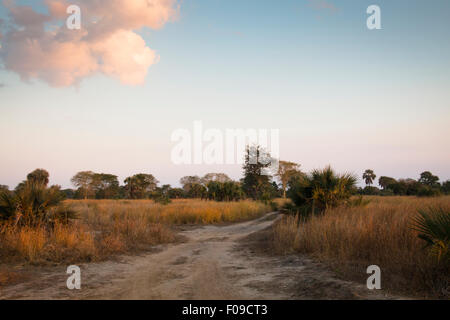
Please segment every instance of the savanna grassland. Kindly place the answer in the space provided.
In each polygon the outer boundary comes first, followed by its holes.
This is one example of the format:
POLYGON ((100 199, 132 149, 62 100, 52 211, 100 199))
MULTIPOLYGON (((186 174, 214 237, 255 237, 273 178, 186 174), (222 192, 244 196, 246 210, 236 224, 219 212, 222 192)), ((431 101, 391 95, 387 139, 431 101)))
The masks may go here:
POLYGON ((447 245, 443 242, 437 242, 434 248, 425 246, 426 242, 419 237, 420 232, 415 229, 414 218, 418 216, 418 211, 433 208, 440 208, 449 214, 450 208, 450 196, 426 198, 396 196, 392 197, 376 197, 365 197, 369 202, 361 206, 341 206, 327 210, 319 215, 314 215, 305 220, 293 215, 288 215, 274 225, 271 234, 271 244, 273 251, 279 254, 299 253, 308 255, 331 266, 342 278, 354 280, 364 283, 367 279, 366 268, 371 265, 378 265, 381 269, 381 282, 382 288, 408 296, 415 295, 422 297, 449 297, 450 271, 447 245), (447 253, 447 258, 440 254, 447 253))
POLYGON ((75 214, 76 218, 65 224, 57 222, 50 228, 46 225, 41 224, 30 226, 16 226, 13 221, 7 222, 0 225, 0 262, 25 262, 33 264, 44 264, 48 262, 67 263, 86 261, 99 261, 116 254, 137 252, 158 244, 169 243, 177 241, 176 233, 173 227, 177 225, 190 224, 210 224, 245 221, 259 217, 263 214, 271 211, 271 207, 261 202, 246 200, 235 202, 221 202, 184 199, 174 201, 167 205, 158 204, 151 200, 65 200, 63 206, 75 214))

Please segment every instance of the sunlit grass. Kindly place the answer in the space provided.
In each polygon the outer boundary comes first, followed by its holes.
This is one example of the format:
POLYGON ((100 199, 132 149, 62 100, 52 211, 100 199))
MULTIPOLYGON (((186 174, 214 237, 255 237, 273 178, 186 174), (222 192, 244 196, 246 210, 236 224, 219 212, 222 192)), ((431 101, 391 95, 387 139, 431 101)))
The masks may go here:
POLYGON ((412 220, 417 214, 419 209, 425 209, 431 206, 438 206, 450 209, 450 196, 437 198, 395 197, 370 197, 371 201, 366 207, 341 207, 330 210, 321 216, 314 216, 305 223, 301 222, 294 216, 287 217, 274 226, 272 246, 275 251, 282 253, 300 252, 309 254, 321 261, 327 262, 337 271, 344 276, 365 282, 367 276, 365 272, 368 266, 374 264, 382 269, 383 288, 399 290, 405 293, 418 292, 435 296, 447 295, 450 273, 450 268, 433 257, 428 250, 424 248, 424 242, 418 237, 418 233, 412 227, 412 220))
POLYGON ((104 224, 106 220, 119 218, 127 220, 131 217, 135 220, 142 220, 146 222, 170 224, 209 224, 227 222, 236 222, 248 220, 259 217, 263 214, 271 211, 270 206, 262 203, 248 200, 236 202, 223 202, 192 200, 175 200, 168 205, 159 204, 149 200, 72 200, 66 203, 71 205, 82 215, 84 219, 94 224, 104 224))
POLYGON ((0 262, 23 260, 33 263, 96 261, 105 259, 112 255, 122 253, 130 253, 148 248, 153 245, 174 242, 177 238, 172 226, 183 224, 209 224, 245 221, 259 217, 263 214, 271 211, 270 206, 259 202, 250 201, 230 202, 220 202, 193 200, 176 200, 167 205, 157 204, 150 200, 67 200, 64 204, 72 208, 79 218, 66 225, 58 223, 52 228, 42 225, 30 227, 26 226, 15 226, 11 221, 0 226, 0 262))

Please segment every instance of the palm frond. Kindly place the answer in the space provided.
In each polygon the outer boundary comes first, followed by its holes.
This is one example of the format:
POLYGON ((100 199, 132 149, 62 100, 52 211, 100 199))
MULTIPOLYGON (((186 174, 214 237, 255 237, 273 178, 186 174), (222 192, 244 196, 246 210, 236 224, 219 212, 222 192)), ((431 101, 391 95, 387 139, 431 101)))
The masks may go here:
POLYGON ((419 232, 418 237, 426 242, 426 247, 431 247, 431 251, 441 259, 442 256, 449 257, 450 235, 450 213, 448 209, 441 207, 431 207, 426 210, 419 210, 417 216, 412 219, 412 229, 413 229, 419 232))

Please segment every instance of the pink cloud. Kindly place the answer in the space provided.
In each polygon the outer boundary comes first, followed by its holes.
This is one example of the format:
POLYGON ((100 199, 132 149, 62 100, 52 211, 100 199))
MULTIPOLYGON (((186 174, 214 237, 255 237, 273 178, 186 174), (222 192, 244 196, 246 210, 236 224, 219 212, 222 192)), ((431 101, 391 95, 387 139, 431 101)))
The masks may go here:
POLYGON ((148 47, 143 38, 134 31, 145 27, 158 29, 177 18, 178 6, 175 0, 95 0, 79 2, 82 18, 82 30, 68 30, 65 26, 65 20, 68 16, 66 9, 70 3, 63 1, 45 0, 49 15, 39 13, 29 6, 16 6, 11 0, 3 2, 10 12, 12 26, 1 38, 0 56, 6 69, 17 72, 23 80, 40 79, 55 87, 76 85, 85 78, 97 73, 116 78, 125 84, 132 85, 143 84, 149 67, 158 62, 159 58, 155 51, 148 47))

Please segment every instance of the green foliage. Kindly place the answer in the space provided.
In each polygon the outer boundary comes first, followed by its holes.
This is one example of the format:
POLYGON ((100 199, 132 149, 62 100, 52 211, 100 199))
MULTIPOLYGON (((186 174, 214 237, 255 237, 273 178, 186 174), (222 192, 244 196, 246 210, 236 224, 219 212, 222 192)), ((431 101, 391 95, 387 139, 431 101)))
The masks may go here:
POLYGON ((205 186, 203 184, 202 179, 198 176, 185 176, 180 179, 180 184, 181 184, 184 191, 184 196, 188 198, 205 198, 207 195, 207 190, 205 186))
POLYGON ((203 185, 199 183, 194 183, 186 185, 187 189, 186 193, 185 194, 187 198, 199 198, 203 199, 207 197, 207 188, 203 185))
POLYGON ((388 189, 390 185, 397 183, 396 179, 389 177, 385 176, 381 176, 378 181, 380 186, 384 190, 388 189))
POLYGON ((393 196, 395 195, 393 191, 394 190, 388 189, 384 189, 380 191, 380 196, 393 196))
POLYGON ((210 181, 207 185, 207 197, 209 200, 222 201, 237 201, 243 198, 243 193, 239 183, 232 181, 222 182, 214 181, 210 181))
POLYGON ((419 232, 419 237, 426 242, 426 247, 430 247, 430 252, 440 260, 448 263, 450 259, 450 212, 448 209, 440 207, 436 208, 430 208, 427 210, 419 210, 419 214, 413 220, 413 229, 419 232))
POLYGON ((352 191, 356 184, 357 178, 350 174, 336 174, 329 166, 321 170, 314 170, 309 174, 294 180, 290 181, 290 189, 288 194, 295 206, 308 209, 314 214, 316 212, 323 212, 328 209, 335 207, 343 203, 351 197, 352 191))
POLYGON ((430 172, 429 171, 425 171, 420 174, 420 178, 418 181, 423 184, 431 187, 436 186, 438 185, 439 177, 435 176, 430 172))
POLYGON ((272 159, 269 153, 259 146, 247 146, 243 168, 244 172, 244 177, 242 180, 242 188, 247 196, 255 200, 270 200, 273 196, 273 188, 270 181, 271 177, 267 174, 266 169, 270 166, 272 159))
POLYGON ((424 185, 425 186, 421 186, 417 191, 417 196, 422 197, 431 197, 440 196, 441 194, 440 190, 437 188, 424 185))
POLYGON ((119 183, 118 179, 116 175, 101 173, 97 173, 90 171, 83 171, 77 173, 73 178, 72 176, 71 182, 78 188, 74 194, 71 194, 72 197, 77 198, 82 198, 111 199, 120 197, 120 190, 119 183))
POLYGON ((376 187, 370 186, 366 186, 366 187, 360 190, 360 194, 365 195, 380 195, 380 190, 376 187))
POLYGON ((108 199, 117 198, 119 194, 119 183, 118 178, 116 175, 101 173, 95 173, 92 178, 91 187, 95 194, 95 199, 108 199))
POLYGON ((124 180, 125 184, 125 189, 127 193, 127 197, 131 199, 141 199, 149 197, 151 192, 155 191, 157 186, 159 182, 153 175, 149 174, 145 174, 141 173, 142 174, 138 174, 128 177, 124 180))
POLYGON ((448 195, 449 193, 450 195, 450 180, 448 180, 442 183, 442 191, 443 193, 448 195))
POLYGON ((61 206, 60 203, 65 197, 58 186, 54 186, 47 188, 44 184, 32 180, 27 182, 21 189, 15 192, 2 192, 0 195, 0 219, 5 220, 15 220, 15 224, 31 226, 38 225, 43 223, 49 225, 56 221, 66 223, 71 219, 76 218, 75 212, 66 207, 61 206))
POLYGON ((184 196, 184 190, 181 188, 170 188, 168 191, 168 195, 170 199, 176 199, 183 198, 184 196))
POLYGON ((157 203, 165 205, 166 205, 172 202, 171 201, 169 194, 171 188, 170 185, 166 184, 161 187, 157 187, 155 191, 152 193, 151 198, 157 203))
POLYGON ((278 169, 275 175, 278 179, 279 180, 281 185, 282 193, 283 198, 286 198, 286 192, 289 180, 293 177, 298 175, 299 177, 303 174, 300 170, 300 165, 296 163, 292 162, 284 161, 279 161, 279 164, 278 169))

